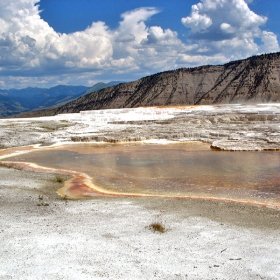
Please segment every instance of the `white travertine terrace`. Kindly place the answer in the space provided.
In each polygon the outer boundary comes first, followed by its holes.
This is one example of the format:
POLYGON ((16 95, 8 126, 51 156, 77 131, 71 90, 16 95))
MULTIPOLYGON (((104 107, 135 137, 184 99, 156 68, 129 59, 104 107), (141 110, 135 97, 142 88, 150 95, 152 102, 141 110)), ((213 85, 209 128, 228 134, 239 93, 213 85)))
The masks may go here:
POLYGON ((68 142, 94 142, 98 141, 113 142, 124 142, 153 140, 158 142, 163 140, 180 141, 206 141, 214 147, 225 150, 260 150, 269 149, 276 150, 280 149, 280 104, 226 104, 224 105, 186 106, 170 107, 148 107, 84 111, 72 114, 63 114, 51 117, 45 117, 25 119, 1 119, 0 124, 0 144, 2 148, 32 144, 50 144, 68 142))

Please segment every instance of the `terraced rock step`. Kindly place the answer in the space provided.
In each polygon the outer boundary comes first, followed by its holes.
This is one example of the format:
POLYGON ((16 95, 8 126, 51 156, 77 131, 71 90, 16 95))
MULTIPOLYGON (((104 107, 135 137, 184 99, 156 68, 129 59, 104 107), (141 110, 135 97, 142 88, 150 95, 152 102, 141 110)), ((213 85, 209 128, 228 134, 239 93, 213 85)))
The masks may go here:
POLYGON ((0 121, 0 147, 4 148, 34 144, 41 144, 46 145, 64 142, 108 142, 112 143, 138 141, 201 141, 209 143, 214 149, 229 150, 280 150, 280 104, 262 104, 260 105, 222 105, 186 106, 162 108, 154 107, 127 109, 112 109, 89 111, 73 114, 63 114, 51 117, 47 117, 24 119, 8 119, 0 121))

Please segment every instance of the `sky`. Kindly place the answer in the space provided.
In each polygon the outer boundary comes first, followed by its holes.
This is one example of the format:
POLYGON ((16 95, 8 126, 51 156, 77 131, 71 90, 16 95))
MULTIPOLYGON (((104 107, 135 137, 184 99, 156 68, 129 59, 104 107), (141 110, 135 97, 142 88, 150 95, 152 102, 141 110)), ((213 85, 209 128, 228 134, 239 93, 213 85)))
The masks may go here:
POLYGON ((260 54, 280 51, 279 43, 280 29, 280 0, 120 0, 0 0, 0 89, 35 87, 52 87, 60 84, 92 86, 98 82, 123 81, 132 81, 154 73, 186 67, 192 67, 209 64, 216 65, 260 54))

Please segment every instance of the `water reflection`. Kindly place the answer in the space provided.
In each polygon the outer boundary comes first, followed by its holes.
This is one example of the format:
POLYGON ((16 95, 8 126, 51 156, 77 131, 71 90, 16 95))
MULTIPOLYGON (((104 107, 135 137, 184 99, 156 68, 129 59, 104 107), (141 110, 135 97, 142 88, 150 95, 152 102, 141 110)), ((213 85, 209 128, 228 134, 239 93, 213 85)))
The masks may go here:
POLYGON ((62 147, 54 147, 36 151, 31 153, 12 157, 8 160, 33 162, 39 165, 82 172, 87 174, 91 177, 94 184, 110 192, 131 194, 131 193, 174 196, 191 196, 214 197, 228 199, 247 200, 272 204, 280 204, 280 152, 222 152, 212 151, 208 144, 198 143, 180 144, 156 145, 151 144, 123 145, 70 145, 62 147))

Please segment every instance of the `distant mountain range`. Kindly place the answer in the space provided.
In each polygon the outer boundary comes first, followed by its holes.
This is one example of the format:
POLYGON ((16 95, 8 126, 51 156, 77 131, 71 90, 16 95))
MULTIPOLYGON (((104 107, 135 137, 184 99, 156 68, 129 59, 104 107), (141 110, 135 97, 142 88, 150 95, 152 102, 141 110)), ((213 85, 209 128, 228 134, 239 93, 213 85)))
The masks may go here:
POLYGON ((175 70, 158 73, 129 83, 122 83, 92 92, 94 89, 88 89, 85 94, 78 98, 61 106, 51 110, 43 110, 26 115, 20 115, 23 117, 50 115, 65 113, 73 113, 87 110, 91 110, 115 108, 132 108, 144 106, 164 106, 191 105, 233 103, 257 103, 280 102, 280 53, 274 53, 261 55, 216 66, 209 65, 191 68, 182 68, 175 70))
POLYGON ((119 83, 121 82, 116 82, 104 83, 100 82, 91 87, 79 86, 72 86, 60 85, 50 88, 34 88, 30 87, 23 89, 18 89, 0 90, 0 117, 5 117, 18 114, 24 112, 46 108, 62 106, 62 105, 88 93, 88 92, 93 92, 119 83))

